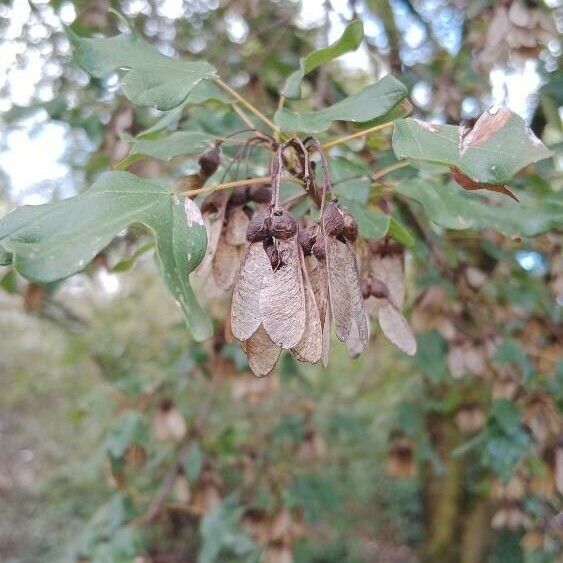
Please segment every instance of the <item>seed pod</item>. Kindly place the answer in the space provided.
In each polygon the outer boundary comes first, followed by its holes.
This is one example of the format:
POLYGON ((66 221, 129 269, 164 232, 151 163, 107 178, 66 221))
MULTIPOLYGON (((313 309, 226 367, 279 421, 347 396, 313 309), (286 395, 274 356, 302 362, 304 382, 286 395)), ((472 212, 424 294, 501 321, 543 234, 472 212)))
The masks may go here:
POLYGON ((270 203, 272 195, 272 191, 270 187, 265 185, 252 185, 249 189, 248 194, 249 198, 254 202, 263 204, 270 203))
POLYGON ((326 251, 325 242, 323 237, 318 237, 312 247, 312 253, 318 260, 323 261, 326 259, 326 251))
POLYGON ((271 266, 275 269, 280 265, 280 261, 279 254, 277 249, 273 243, 264 246, 265 251, 270 261, 271 266))
POLYGON ((337 203, 331 202, 325 207, 323 221, 326 234, 330 236, 338 236, 342 234, 344 223, 344 217, 337 203))
POLYGON ((348 242, 353 243, 357 240, 358 236, 358 226, 356 221, 352 215, 348 211, 344 209, 343 212, 343 222, 342 235, 348 242))
POLYGON ((371 295, 377 298, 381 299, 386 298, 384 299, 389 299, 389 288, 385 283, 380 280, 376 278, 372 278, 370 281, 370 285, 371 295))
POLYGON ((281 209, 274 211, 272 218, 272 235, 276 238, 282 240, 287 240, 292 237, 297 233, 297 224, 295 220, 288 211, 281 209))
POLYGON ((261 214, 255 214, 248 226, 246 237, 249 242, 254 242, 265 241, 271 237, 270 226, 271 218, 261 214))
POLYGON ((244 205, 248 200, 248 186, 241 186, 234 189, 231 193, 229 200, 229 205, 236 206, 240 205, 244 205))
POLYGON ((300 230, 298 236, 298 241, 302 249, 305 256, 309 256, 312 252, 312 248, 316 240, 316 236, 313 233, 313 229, 309 227, 305 229, 300 230))
POLYGON ((220 151, 219 146, 216 145, 201 154, 199 158, 200 171, 201 175, 207 178, 214 174, 218 167, 220 163, 220 151))
POLYGON ((201 205, 201 210, 202 214, 206 214, 219 213, 223 209, 226 204, 226 199, 229 195, 224 192, 217 191, 208 195, 204 200, 201 205))

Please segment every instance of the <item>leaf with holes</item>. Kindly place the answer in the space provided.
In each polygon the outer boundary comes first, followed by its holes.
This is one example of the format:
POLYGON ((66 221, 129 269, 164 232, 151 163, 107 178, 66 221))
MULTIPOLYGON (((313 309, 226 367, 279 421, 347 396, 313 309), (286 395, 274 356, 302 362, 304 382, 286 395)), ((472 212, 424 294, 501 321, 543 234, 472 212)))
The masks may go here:
POLYGON ((125 228, 134 223, 142 224, 148 228, 156 241, 157 253, 163 276, 170 291, 182 306, 188 327, 197 339, 206 339, 211 333, 211 323, 197 301, 188 280, 189 274, 202 261, 207 241, 205 228, 198 209, 191 200, 175 196, 164 183, 144 180, 126 172, 108 172, 100 177, 91 188, 72 198, 43 205, 21 207, 0 220, 0 241, 4 249, 12 254, 15 267, 20 274, 33 281, 48 282, 65 278, 80 271, 125 228))
POLYGON ((461 172, 476 182, 496 184, 505 184, 519 171, 527 165, 549 157, 551 153, 526 125, 520 117, 504 107, 494 112, 490 110, 483 114, 472 129, 457 126, 427 123, 411 118, 396 120, 393 136, 393 148, 397 158, 436 163, 458 168, 461 172))

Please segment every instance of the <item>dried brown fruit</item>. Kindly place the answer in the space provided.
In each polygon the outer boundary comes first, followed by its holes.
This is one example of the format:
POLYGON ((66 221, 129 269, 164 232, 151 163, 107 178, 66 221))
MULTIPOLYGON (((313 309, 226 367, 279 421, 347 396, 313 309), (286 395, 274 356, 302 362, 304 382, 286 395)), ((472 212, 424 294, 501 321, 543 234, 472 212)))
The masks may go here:
POLYGON ((304 229, 300 229, 298 235, 298 241, 302 249, 305 256, 309 256, 312 252, 312 248, 317 238, 314 232, 314 227, 309 227, 304 229))
POLYGON ((200 155, 198 162, 200 166, 200 172, 203 177, 208 178, 215 173, 220 163, 220 149, 217 144, 200 155))
POLYGON ((272 236, 280 240, 287 240, 295 236, 297 232, 297 224, 295 220, 288 211, 282 209, 278 209, 273 212, 271 224, 272 236))
POLYGON ((230 195, 229 200, 229 206, 241 206, 245 204, 248 200, 248 186, 241 186, 233 189, 230 195))
POLYGON ((327 244, 327 253, 326 266, 328 274, 329 296, 331 313, 337 338, 342 341, 346 341, 350 333, 352 322, 352 306, 347 277, 346 270, 348 266, 348 258, 346 254, 349 251, 345 244, 332 237, 328 237, 327 244))
POLYGON ((242 346, 247 356, 249 367, 256 376, 261 377, 267 376, 272 371, 278 360, 281 352, 281 347, 274 344, 263 326, 259 325, 258 329, 254 333, 249 339, 241 343, 242 346))
POLYGON ((249 187, 248 195, 251 200, 257 203, 266 204, 271 202, 272 195, 272 191, 271 187, 264 185, 253 185, 249 187))
POLYGON ((326 257, 326 248, 325 241, 324 237, 317 237, 312 247, 312 254, 320 261, 325 261, 326 257))
POLYGON ((343 222, 342 235, 348 242, 353 243, 357 240, 359 232, 357 223, 353 216, 346 210, 344 208, 343 213, 343 222))
POLYGON ((270 217, 262 214, 256 213, 250 221, 247 228, 246 237, 247 241, 252 242, 259 242, 267 240, 271 237, 270 226, 270 217))
POLYGON ((233 285, 239 266, 241 252, 239 247, 229 244, 224 236, 220 236, 212 263, 212 268, 213 276, 218 287, 225 291, 229 290, 233 285))
POLYGON ((298 360, 311 363, 316 363, 321 359, 322 349, 322 330, 319 312, 309 277, 307 271, 303 257, 301 255, 301 266, 305 295, 305 301, 306 317, 303 335, 292 351, 298 360))
POLYGON ((274 343, 286 349, 294 347, 300 340, 303 334, 305 326, 305 295, 299 255, 299 249, 296 238, 286 241, 282 240, 278 241, 278 252, 280 256, 280 264, 278 268, 267 273, 263 280, 260 292, 260 313, 263 326, 274 343))
POLYGON ((201 205, 201 211, 203 215, 208 214, 217 213, 219 214, 224 213, 227 203, 229 199, 229 194, 224 191, 215 191, 208 195, 203 201, 201 205))
POLYGON ((342 234, 344 226, 344 216, 338 204, 334 202, 330 202, 325 208, 323 216, 323 223, 325 234, 329 236, 339 236, 342 234))
POLYGON ((280 258, 278 250, 273 242, 274 241, 270 241, 265 243, 264 248, 269 260, 272 269, 277 269, 280 265, 280 258))
POLYGON ((252 243, 247 248, 242 259, 238 276, 234 285, 231 309, 231 326, 232 334, 238 339, 242 341, 248 340, 257 330, 261 322, 259 305, 260 291, 263 279, 271 269, 270 262, 264 250, 262 243, 252 243))
POLYGON ((390 299, 390 294, 388 286, 383 282, 379 279, 373 278, 369 281, 370 289, 370 294, 374 297, 378 299, 390 299))

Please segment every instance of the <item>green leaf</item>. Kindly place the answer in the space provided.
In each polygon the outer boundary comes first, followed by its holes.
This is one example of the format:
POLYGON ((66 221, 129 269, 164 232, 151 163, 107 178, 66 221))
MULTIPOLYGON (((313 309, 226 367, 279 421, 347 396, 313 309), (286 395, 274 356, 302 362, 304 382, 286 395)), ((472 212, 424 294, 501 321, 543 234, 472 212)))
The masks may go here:
POLYGON ((391 216, 382 212, 369 208, 357 201, 351 199, 341 198, 342 203, 353 215, 357 222, 360 236, 369 239, 376 239, 383 238, 387 233, 389 229, 391 221, 391 216))
POLYGON ((563 224, 563 197, 558 193, 537 198, 522 192, 518 192, 520 204, 500 194, 486 192, 487 194, 468 193, 461 189, 454 183, 444 184, 436 180, 419 178, 404 179, 397 188, 397 193, 421 203, 430 220, 439 225, 448 229, 493 228, 508 236, 518 234, 526 236, 533 236, 546 232, 563 224))
POLYGON ((198 131, 177 131, 158 138, 139 138, 133 141, 130 153, 130 155, 142 154, 163 160, 168 160, 176 156, 183 155, 190 155, 199 154, 212 145, 215 138, 213 135, 198 131))
POLYGON ((444 338, 437 331, 433 330, 417 334, 417 340, 418 344, 417 353, 415 357, 416 366, 432 383, 436 384, 446 379, 446 364, 445 359, 447 352, 447 344, 444 338))
POLYGON ((388 74, 379 81, 348 97, 328 107, 318 111, 308 111, 300 113, 284 108, 277 111, 274 118, 275 123, 284 131, 294 131, 312 133, 318 133, 327 130, 334 121, 366 122, 382 116, 394 109, 407 95, 407 89, 401 82, 388 74))
POLYGON ((284 96, 288 98, 299 98, 301 94, 301 83, 305 75, 322 65, 327 63, 335 59, 348 52, 356 50, 359 46, 364 36, 363 23, 360 21, 354 21, 347 26, 342 35, 337 41, 325 48, 319 49, 300 59, 300 68, 288 77, 281 93, 284 96))
POLYGON ((410 230, 395 218, 391 216, 391 219, 389 225, 389 234, 396 240, 402 244, 407 247, 411 247, 415 245, 415 240, 410 230))
POLYGON ((12 262, 12 254, 5 249, 0 245, 0 266, 7 266, 11 264, 12 262))
POLYGON ((111 268, 111 273, 119 273, 127 271, 131 269, 135 264, 137 259, 144 254, 155 247, 153 242, 148 242, 148 243, 141 245, 132 255, 125 259, 121 260, 111 268))
POLYGON ((491 408, 491 415, 502 430, 509 435, 516 433, 520 428, 520 413, 517 407, 509 401, 505 399, 498 399, 493 402, 491 408))
POLYGON ((78 64, 87 72, 96 78, 102 78, 114 71, 125 70, 124 93, 134 104, 155 106, 163 111, 179 106, 202 80, 213 78, 216 74, 215 68, 206 62, 188 62, 164 56, 137 34, 133 32, 122 34, 109 38, 82 38, 67 28, 67 34, 74 49, 74 56, 78 64))
POLYGON ((120 418, 116 425, 106 438, 105 445, 107 451, 110 456, 114 458, 122 458, 130 444, 146 445, 149 440, 148 428, 140 413, 136 411, 126 411, 120 418))
POLYGON ((14 263, 18 272, 30 280, 48 282, 65 278, 81 270, 121 231, 136 222, 148 227, 156 242, 158 259, 168 288, 183 308, 187 324, 196 339, 203 340, 212 333, 211 322, 198 303, 188 280, 189 275, 202 260, 207 244, 205 226, 197 214, 187 217, 185 206, 191 211, 191 201, 171 193, 165 183, 145 180, 126 172, 108 172, 101 176, 89 190, 69 199, 38 206, 24 206, 7 215, 0 223, 0 240, 4 248, 14 254, 14 263))
POLYGON ((186 475, 191 482, 196 481, 199 477, 202 467, 203 467, 204 455, 203 451, 198 442, 193 442, 189 447, 185 457, 182 461, 182 466, 186 475))
POLYGON ((494 113, 487 112, 481 116, 474 128, 468 133, 457 126, 427 123, 411 118, 396 121, 393 136, 393 147, 396 157, 442 164, 458 168, 476 182, 502 184, 509 181, 518 171, 530 164, 549 157, 551 153, 531 131, 519 116, 503 108, 494 113))

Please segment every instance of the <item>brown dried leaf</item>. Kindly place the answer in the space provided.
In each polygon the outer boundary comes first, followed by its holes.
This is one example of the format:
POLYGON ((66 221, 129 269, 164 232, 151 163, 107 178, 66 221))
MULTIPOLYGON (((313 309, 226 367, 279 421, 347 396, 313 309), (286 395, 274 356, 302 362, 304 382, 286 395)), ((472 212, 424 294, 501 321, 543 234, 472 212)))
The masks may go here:
POLYGON ((410 327, 404 316, 399 312, 393 304, 388 302, 379 308, 378 318, 380 326, 384 334, 393 344, 408 355, 415 355, 417 347, 416 340, 410 327))
POLYGON ((261 324, 251 337, 244 342, 240 342, 242 347, 247 356, 249 366, 252 372, 258 377, 263 377, 269 375, 278 361, 281 351, 281 347, 274 344, 261 324))
POLYGON ((472 191, 477 190, 486 190, 504 194, 519 202, 519 200, 515 194, 504 184, 497 184, 477 182, 465 174, 457 167, 451 167, 451 174, 456 183, 466 190, 472 191))
POLYGON ((219 239, 213 260, 212 267, 213 276, 218 287, 226 291, 232 287, 236 277, 240 261, 241 252, 239 247, 230 245, 226 240, 223 233, 219 239))
POLYGON ((237 339, 244 341, 250 338, 256 331, 261 323, 259 303, 262 280, 271 270, 270 262, 264 250, 262 243, 253 243, 248 246, 244 254, 237 279, 234 285, 231 309, 231 327, 232 333, 237 339))
POLYGON ((326 237, 326 264, 328 275, 329 296, 330 308, 337 338, 342 341, 346 341, 350 333, 352 322, 352 303, 347 279, 348 249, 345 244, 332 237, 326 237))
POLYGON ((225 233, 225 237, 228 243, 235 246, 239 245, 243 245, 247 243, 246 235, 248 226, 250 221, 247 214, 242 207, 235 207, 228 218, 225 233))
POLYGON ((201 206, 204 223, 206 228, 208 241, 206 253, 201 263, 195 271, 198 276, 203 277, 207 277, 211 271, 213 261, 222 232, 228 199, 228 195, 224 192, 215 192, 205 199, 201 206))
POLYGON ((405 294, 404 253, 394 253, 381 256, 377 255, 372 258, 371 265, 371 273, 374 278, 379 280, 387 286, 392 302, 400 312, 404 306, 405 294))
POLYGON ((292 350, 298 360, 311 363, 316 363, 321 359, 322 351, 322 333, 321 322, 311 283, 309 279, 302 252, 299 249, 305 296, 305 302, 306 316, 305 327, 302 338, 292 350))
POLYGON ((297 236, 286 241, 277 240, 278 253, 282 264, 274 270, 270 269, 264 278, 260 293, 260 314, 262 322, 266 331, 274 343, 286 349, 296 346, 303 334, 305 326, 305 296, 297 236))

